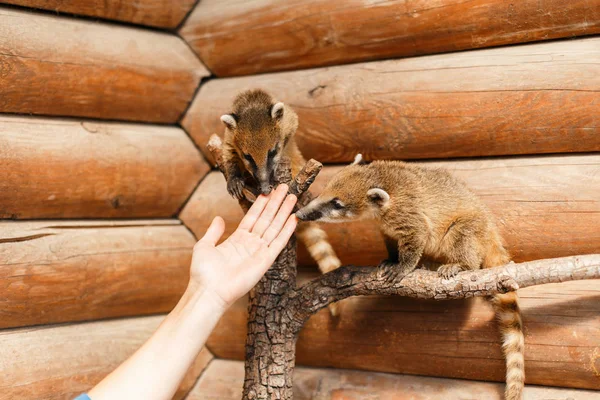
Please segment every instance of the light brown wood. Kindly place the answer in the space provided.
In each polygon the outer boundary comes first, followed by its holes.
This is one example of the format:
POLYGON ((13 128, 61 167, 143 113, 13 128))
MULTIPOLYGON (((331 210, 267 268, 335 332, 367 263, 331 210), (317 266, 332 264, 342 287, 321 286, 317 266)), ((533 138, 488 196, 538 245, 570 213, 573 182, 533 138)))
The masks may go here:
POLYGON ((165 217, 173 216, 182 206, 200 180, 210 168, 183 130, 174 127, 21 117, 0 116, 0 214, 0 218, 19 218, 165 217))
POLYGON ((140 29, 54 16, 9 8, 0 8, 0 112, 13 113, 73 116, 153 122, 175 123, 186 109, 202 77, 207 76, 208 72, 182 40, 174 35, 140 29))
MULTIPOLYGON (((501 400, 503 388, 501 384, 470 381, 367 372, 360 371, 308 368, 296 368, 294 378, 294 399, 299 400, 465 400, 501 400)), ((241 387, 244 375, 244 364, 238 361, 214 360, 202 376, 187 400, 239 400, 241 396, 241 387)), ((596 400, 598 392, 531 386, 527 386, 524 392, 525 400, 567 400, 571 399, 584 400, 596 400)))
POLYGON ((523 0, 513 3, 502 0, 429 0, 405 1, 401 0, 380 2, 357 0, 290 0, 283 2, 272 0, 244 1, 201 0, 179 32, 214 73, 220 76, 244 75, 279 70, 289 70, 370 60, 445 52, 600 33, 600 7, 597 1, 571 0, 567 2, 560 0, 523 0))
MULTIPOLYGON (((339 320, 333 320, 326 308, 311 318, 302 331, 297 346, 297 364, 324 367, 344 368, 492 381, 504 381, 504 361, 492 307, 482 298, 465 301, 420 301, 399 297, 355 297, 343 301, 339 320)), ((594 389, 600 389, 599 373, 600 369, 600 282, 592 280, 543 285, 519 290, 525 331, 525 359, 527 384, 594 389)), ((222 318, 206 344, 216 357, 243 360, 246 329, 246 300, 240 300, 222 318)), ((316 271, 303 271, 298 275, 300 283, 316 277, 316 271)))
MULTIPOLYGON (((0 400, 30 399, 51 400, 71 399, 91 388, 140 347, 143 343, 154 331, 162 320, 163 316, 147 317, 116 320, 52 327, 29 328, 0 331, 0 400)), ((202 350, 199 354, 178 392, 187 393, 196 380, 188 378, 190 373, 200 374, 213 358, 208 350, 202 350)))
POLYGON ((81 15, 121 21, 163 28, 176 28, 195 4, 197 0, 89 0, 83 1, 77 0, 4 0, 0 3, 17 5, 48 10, 55 12, 81 15))
POLYGON ((219 116, 229 111, 234 97, 242 90, 261 87, 292 107, 299 115, 298 143, 305 156, 326 163, 350 162, 359 151, 368 159, 412 159, 600 151, 600 129, 596 119, 600 112, 600 37, 440 55, 229 79, 212 80, 204 84, 182 122, 204 152, 211 133, 222 133, 224 129, 219 116))
POLYGON ((170 311, 186 288, 194 239, 192 234, 177 220, 136 220, 132 221, 64 221, 0 222, 0 292, 2 296, 2 306, 0 310, 0 328, 12 327, 157 313, 170 311))
MULTIPOLYGON (((597 253, 600 245, 600 155, 585 155, 522 157, 418 163, 427 166, 443 166, 465 182, 487 204, 494 215, 512 256, 516 262, 583 254, 597 253)), ((242 212, 236 202, 227 193, 224 179, 219 172, 211 172, 202 182, 180 215, 185 224, 193 230, 196 235, 202 235, 215 215, 221 215, 226 220, 226 235, 230 234, 242 217, 242 212)), ((372 220, 341 224, 321 224, 329 235, 331 243, 344 264, 377 265, 387 254, 376 224, 372 220)), ((326 182, 342 167, 325 167, 311 188, 314 194, 319 194, 326 182)), ((301 265, 314 265, 302 245, 298 260, 301 265)))

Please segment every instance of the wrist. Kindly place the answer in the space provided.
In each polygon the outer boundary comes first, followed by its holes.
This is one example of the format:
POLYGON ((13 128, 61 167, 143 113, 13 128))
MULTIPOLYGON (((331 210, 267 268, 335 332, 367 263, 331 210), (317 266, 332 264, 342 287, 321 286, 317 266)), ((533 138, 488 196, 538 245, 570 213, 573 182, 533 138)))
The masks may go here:
POLYGON ((219 315, 221 315, 230 307, 218 294, 202 285, 192 280, 191 279, 182 298, 185 298, 196 305, 200 304, 209 311, 219 315))

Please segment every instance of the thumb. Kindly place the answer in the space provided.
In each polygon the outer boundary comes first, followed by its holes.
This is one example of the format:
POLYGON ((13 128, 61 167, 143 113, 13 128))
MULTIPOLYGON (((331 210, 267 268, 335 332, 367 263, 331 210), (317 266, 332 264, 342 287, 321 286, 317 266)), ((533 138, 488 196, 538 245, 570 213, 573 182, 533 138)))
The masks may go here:
POLYGON ((200 242, 208 244, 215 246, 223 235, 225 228, 225 224, 223 219, 219 215, 213 219, 211 224, 204 235, 200 240, 200 242))

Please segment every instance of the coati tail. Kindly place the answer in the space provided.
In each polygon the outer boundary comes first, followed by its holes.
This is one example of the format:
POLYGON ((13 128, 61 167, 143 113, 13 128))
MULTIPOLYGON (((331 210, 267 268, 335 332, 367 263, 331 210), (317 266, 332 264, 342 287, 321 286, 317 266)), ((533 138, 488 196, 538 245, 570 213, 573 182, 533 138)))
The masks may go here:
POLYGON ((503 349, 506 361, 506 379, 505 400, 521 400, 523 391, 525 378, 524 363, 524 337, 521 316, 518 301, 518 295, 514 292, 495 295, 492 300, 493 305, 495 310, 503 342, 503 349))
MULTIPOLYGON (((320 270, 323 274, 336 269, 341 265, 341 263, 334 250, 328 241, 326 232, 321 229, 316 223, 313 222, 299 223, 296 234, 305 245, 310 255, 316 262, 320 270)), ((339 306, 336 302, 329 305, 330 312, 333 316, 337 316, 339 313, 339 306)))

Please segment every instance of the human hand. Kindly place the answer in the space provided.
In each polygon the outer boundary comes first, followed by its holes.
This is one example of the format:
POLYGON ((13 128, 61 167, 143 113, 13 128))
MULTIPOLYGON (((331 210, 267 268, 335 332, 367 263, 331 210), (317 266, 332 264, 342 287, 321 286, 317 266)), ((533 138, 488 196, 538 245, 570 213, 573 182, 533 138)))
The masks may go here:
POLYGON ((293 195, 287 195, 288 185, 281 185, 268 196, 259 196, 239 225, 236 231, 221 244, 216 246, 224 231, 225 225, 222 217, 216 217, 201 240, 196 243, 193 252, 190 283, 211 295, 226 308, 256 285, 259 280, 272 264, 285 246, 296 228, 297 220, 294 215, 290 215, 297 200, 293 195))

